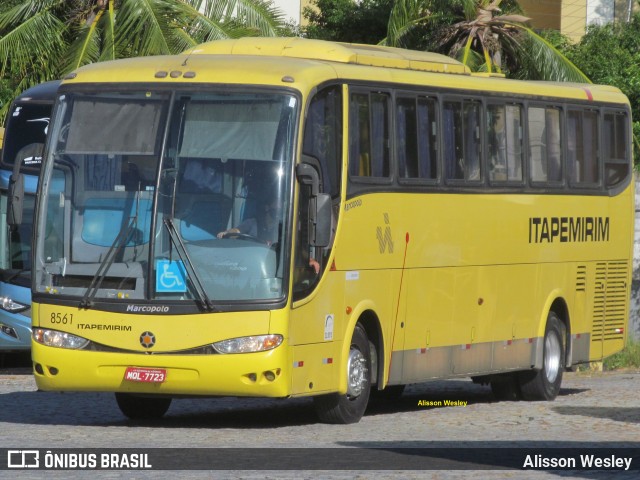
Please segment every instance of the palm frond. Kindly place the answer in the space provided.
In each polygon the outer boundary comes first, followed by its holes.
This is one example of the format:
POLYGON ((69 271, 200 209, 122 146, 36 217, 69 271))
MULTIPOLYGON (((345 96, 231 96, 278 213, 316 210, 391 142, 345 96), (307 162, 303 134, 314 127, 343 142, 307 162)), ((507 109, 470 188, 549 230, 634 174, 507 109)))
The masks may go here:
POLYGON ((77 31, 74 41, 70 44, 66 52, 65 59, 63 63, 62 72, 64 74, 72 71, 83 65, 95 62, 99 60, 101 52, 101 42, 100 33, 98 26, 105 11, 99 11, 94 20, 81 26, 77 31))
POLYGON ((277 36, 280 29, 284 22, 284 15, 281 10, 273 6, 272 2, 265 0, 237 0, 236 11, 236 19, 250 29, 256 29, 261 36, 277 36))
POLYGON ((201 43, 219 39, 231 38, 231 32, 224 22, 224 17, 218 17, 206 15, 207 9, 204 9, 204 13, 200 11, 199 6, 200 2, 196 0, 185 1, 187 5, 185 9, 184 23, 181 29, 186 35, 184 38, 184 50, 201 43))
POLYGON ((484 0, 422 0, 421 3, 432 12, 450 12, 451 16, 460 20, 464 19, 468 21, 476 18, 478 6, 487 2, 484 0))
POLYGON ((30 74, 41 81, 52 79, 56 77, 59 69, 59 59, 64 48, 63 36, 66 28, 65 24, 46 10, 44 10, 28 19, 8 32, 0 38, 0 75, 5 76, 8 70, 12 75, 26 75, 30 74), (42 35, 42 32, 47 32, 47 35, 42 35))
POLYGON ((229 20, 234 15, 236 8, 237 0, 205 0, 205 6, 204 11, 206 16, 211 19, 215 19, 219 21, 229 20))
POLYGON ((428 24, 438 22, 445 18, 449 18, 451 15, 445 12, 449 11, 451 5, 443 10, 426 8, 433 3, 423 0, 396 0, 390 14, 387 30, 387 37, 378 43, 382 45, 410 48, 409 40, 412 33, 419 27, 428 24))
POLYGON ((461 62, 465 65, 467 65, 470 59, 470 55, 472 51, 471 47, 472 47, 473 38, 474 38, 472 34, 468 35, 468 36, 463 49, 462 50, 463 53, 461 62))
POLYGON ((113 60, 117 58, 115 46, 115 11, 114 0, 109 0, 108 8, 104 13, 101 19, 99 27, 102 32, 102 46, 100 56, 98 60, 99 61, 113 60))
POLYGON ((519 24, 504 22, 519 30, 524 36, 525 40, 519 48, 520 55, 527 56, 529 61, 526 64, 533 70, 526 75, 530 78, 534 79, 583 83, 591 83, 588 77, 579 69, 565 56, 549 42, 529 28, 519 24))
POLYGON ((219 39, 232 38, 232 32, 230 32, 225 24, 205 17, 199 18, 194 22, 189 30, 189 36, 194 39, 194 44, 206 42, 219 39))
POLYGON ((387 30, 387 37, 380 42, 381 44, 400 47, 404 46, 404 38, 420 23, 421 19, 422 6, 423 2, 420 0, 396 0, 390 14, 387 30))
MULTIPOLYGON (((466 64, 472 72, 478 72, 487 71, 487 67, 484 61, 484 56, 478 52, 472 49, 470 49, 467 54, 465 66, 466 64)), ((460 50, 453 58, 457 59, 457 60, 462 62, 464 50, 460 50)))
POLYGON ((273 7, 271 2, 263 0, 205 0, 201 2, 197 0, 187 0, 190 10, 190 23, 185 29, 197 43, 225 38, 238 38, 244 36, 277 36, 284 26, 284 16, 281 11, 273 7), (202 9, 196 10, 200 4, 202 9))
POLYGON ((120 52, 127 52, 127 56, 142 56, 172 53, 167 40, 166 23, 163 18, 167 10, 165 2, 156 0, 122 0, 118 10, 117 21, 115 25, 115 32, 117 40, 116 45, 117 55, 121 56, 120 52))
POLYGON ((65 59, 62 64, 61 72, 63 75, 72 71, 83 65, 95 62, 99 60, 100 52, 100 38, 97 30, 88 26, 84 26, 80 31, 73 42, 70 44, 65 53, 65 59))
POLYGON ((6 29, 24 22, 33 17, 47 11, 50 11, 64 2, 64 0, 29 0, 17 5, 13 8, 0 15, 0 35, 2 35, 6 29))

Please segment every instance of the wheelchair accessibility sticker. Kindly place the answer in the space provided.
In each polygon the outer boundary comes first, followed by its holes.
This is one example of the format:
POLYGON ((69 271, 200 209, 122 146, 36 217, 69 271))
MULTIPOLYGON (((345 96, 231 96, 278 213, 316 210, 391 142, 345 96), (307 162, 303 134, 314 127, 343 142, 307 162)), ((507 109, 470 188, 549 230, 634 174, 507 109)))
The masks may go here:
POLYGON ((185 270, 182 261, 158 260, 156 263, 156 291, 165 293, 178 292, 186 292, 187 290, 185 275, 185 270))

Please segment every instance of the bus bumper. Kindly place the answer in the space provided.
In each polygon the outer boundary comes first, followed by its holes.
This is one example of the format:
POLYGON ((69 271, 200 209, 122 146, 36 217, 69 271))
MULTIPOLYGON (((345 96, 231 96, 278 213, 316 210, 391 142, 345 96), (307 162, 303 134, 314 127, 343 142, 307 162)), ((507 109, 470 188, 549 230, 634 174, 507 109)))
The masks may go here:
POLYGON ((32 348, 33 369, 38 389, 46 391, 93 391, 172 395, 237 396, 266 397, 288 397, 291 390, 291 363, 287 357, 286 342, 272 350, 264 352, 237 354, 194 355, 160 354, 151 355, 70 350, 45 346, 33 341, 32 348), (128 367, 148 369, 163 369, 167 374, 162 383, 126 380, 124 375, 128 367))

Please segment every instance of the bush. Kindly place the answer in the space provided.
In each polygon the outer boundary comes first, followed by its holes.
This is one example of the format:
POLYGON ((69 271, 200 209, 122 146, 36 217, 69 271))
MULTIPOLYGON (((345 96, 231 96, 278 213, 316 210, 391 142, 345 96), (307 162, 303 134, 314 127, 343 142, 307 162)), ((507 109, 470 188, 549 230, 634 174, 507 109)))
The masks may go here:
POLYGON ((640 340, 631 338, 629 338, 627 344, 623 350, 604 360, 604 370, 614 370, 622 368, 640 368, 640 340))

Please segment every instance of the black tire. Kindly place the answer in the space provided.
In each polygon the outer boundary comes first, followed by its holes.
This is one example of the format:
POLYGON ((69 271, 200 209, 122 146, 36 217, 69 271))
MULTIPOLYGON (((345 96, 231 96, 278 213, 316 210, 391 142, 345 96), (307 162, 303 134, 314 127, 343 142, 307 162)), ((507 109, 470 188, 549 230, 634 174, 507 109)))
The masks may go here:
POLYGON ((167 411, 171 403, 172 399, 168 397, 142 396, 125 393, 115 393, 117 403, 122 413, 128 418, 136 420, 145 420, 161 418, 167 411))
POLYGON ((555 312, 550 312, 548 316, 544 339, 543 350, 543 362, 542 369, 531 371, 521 372, 519 376, 519 381, 523 399, 532 401, 545 400, 549 401, 555 399, 559 392, 562 380, 565 360, 566 344, 566 337, 565 328, 555 312))
POLYGON ((357 423, 363 416, 368 403, 371 386, 371 361, 369 343, 366 332, 359 323, 353 333, 347 365, 347 376, 348 390, 347 394, 340 394, 336 393, 314 397, 314 406, 319 419, 325 423, 340 424, 346 424, 357 423))
POLYGON ((522 398, 518 377, 516 374, 500 374, 492 377, 490 381, 490 387, 495 398, 500 401, 516 401, 522 398))

